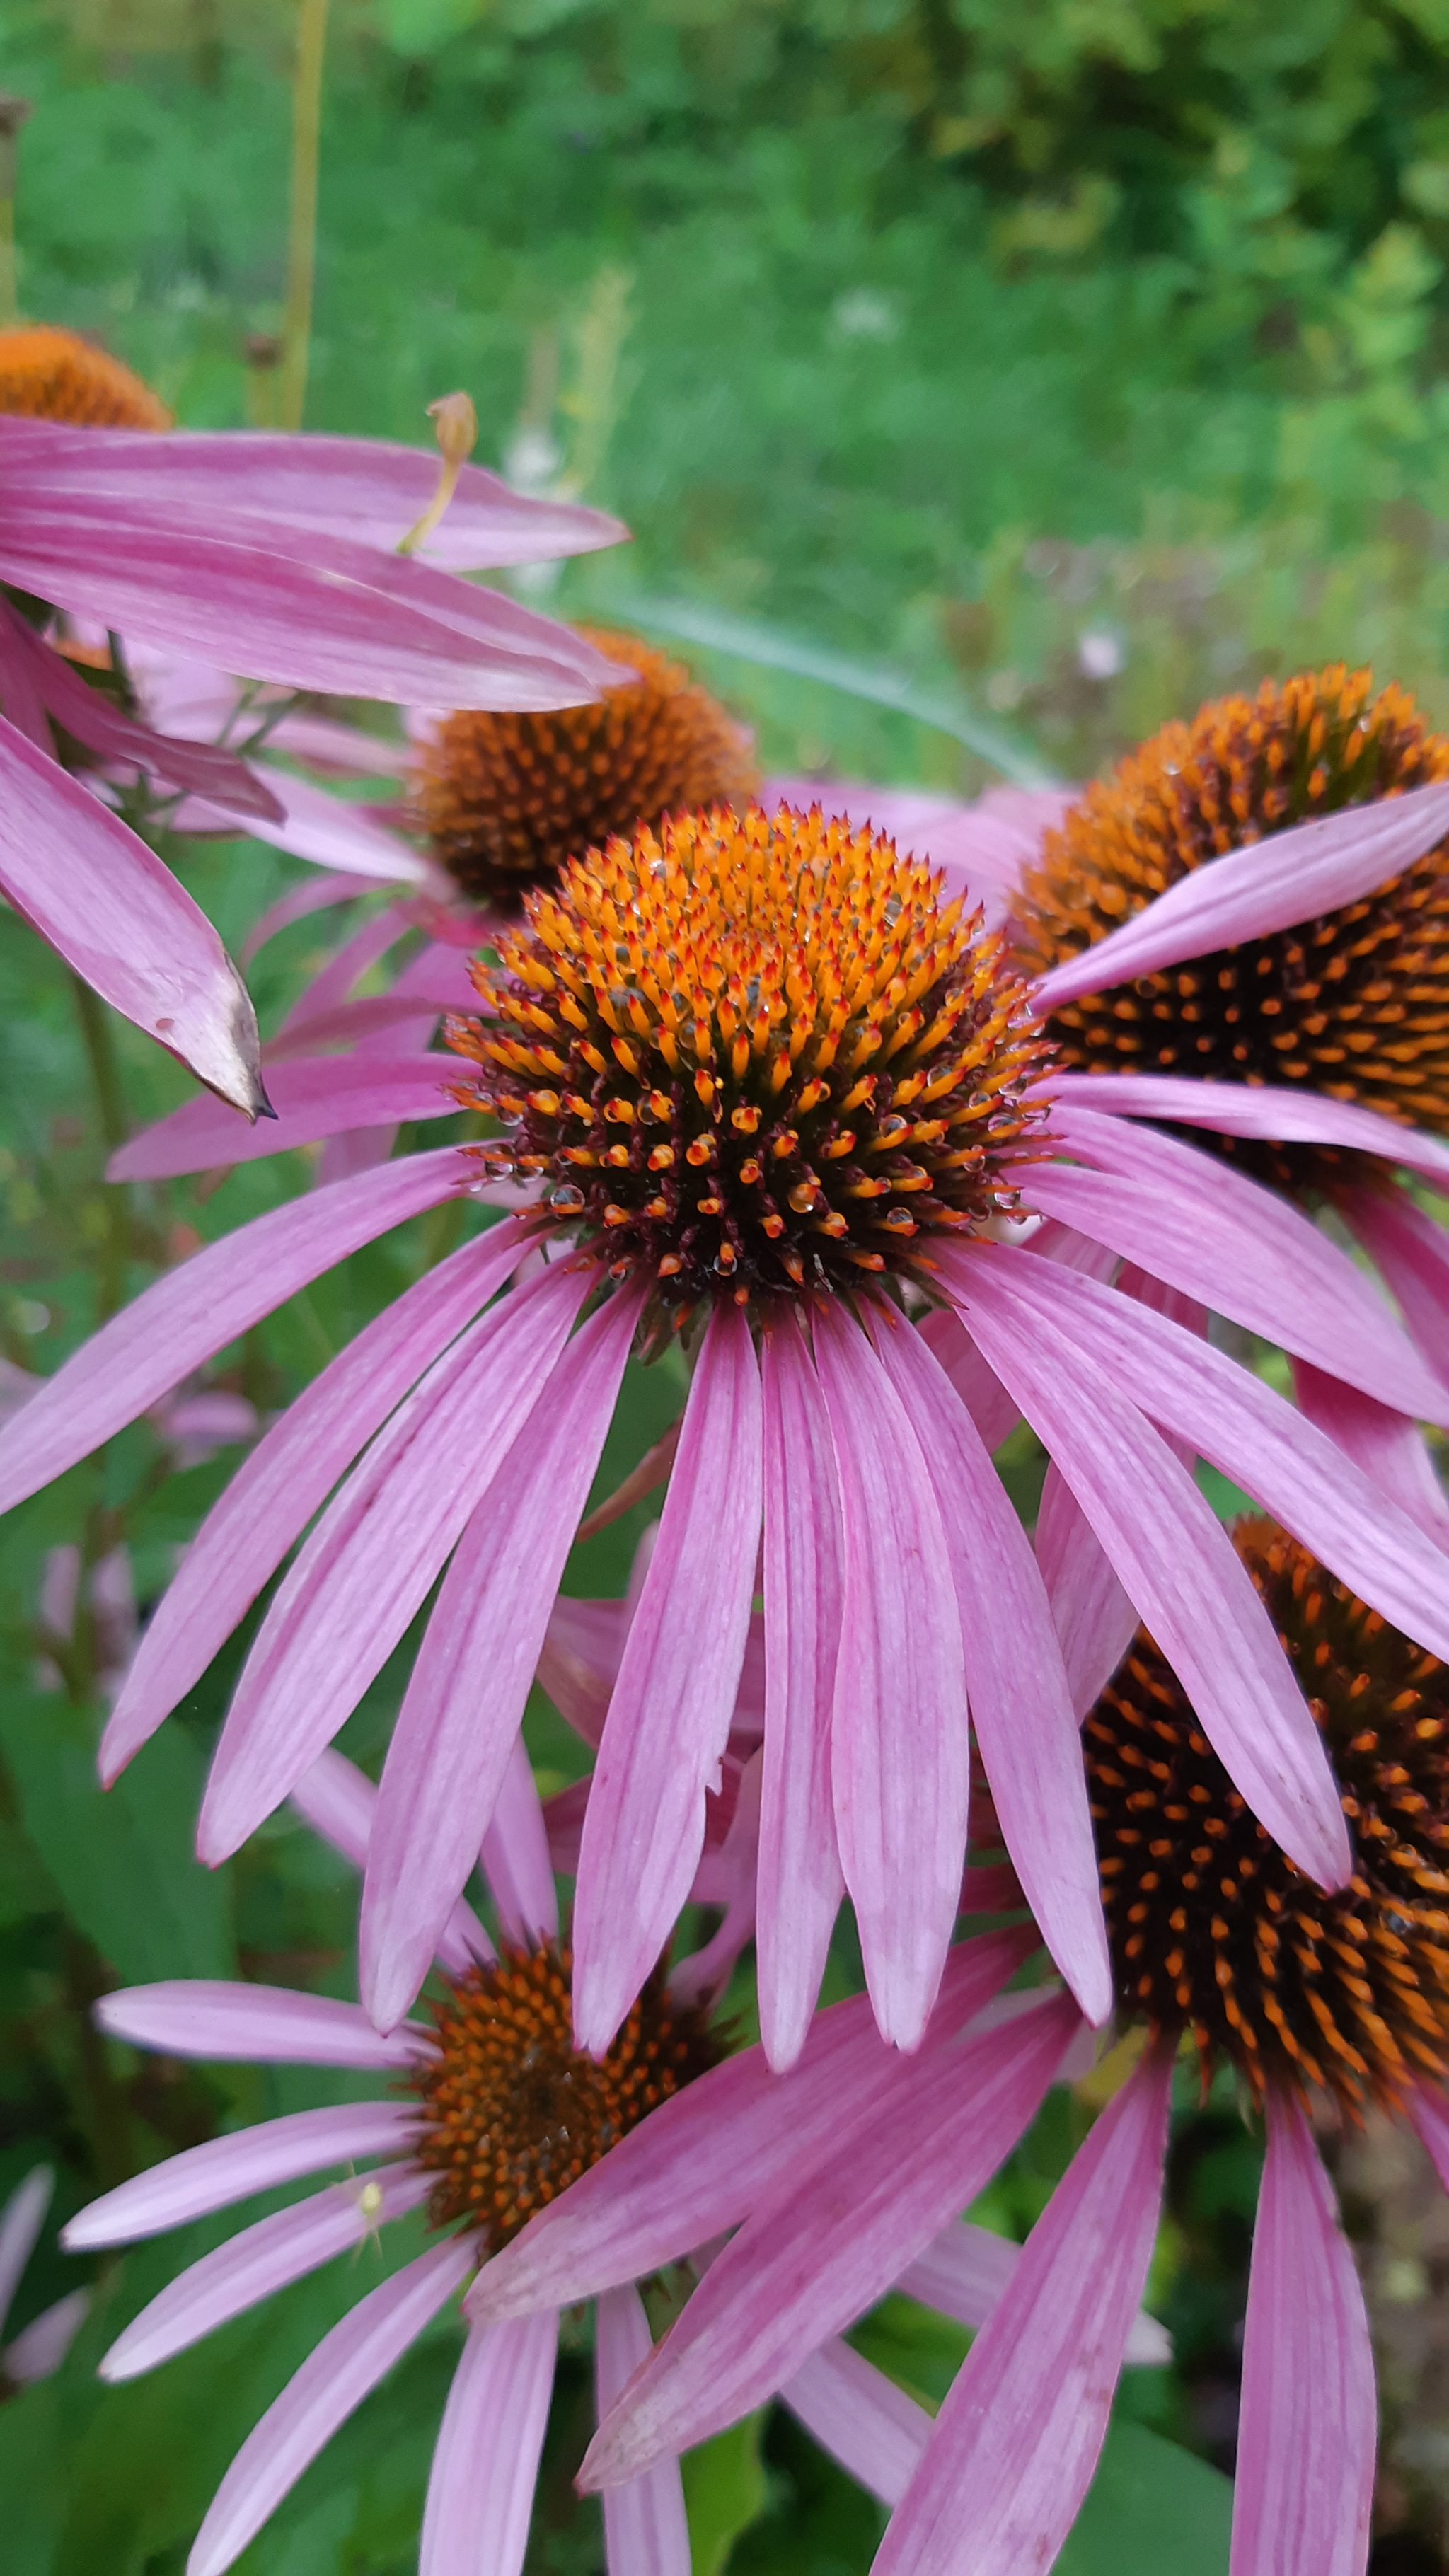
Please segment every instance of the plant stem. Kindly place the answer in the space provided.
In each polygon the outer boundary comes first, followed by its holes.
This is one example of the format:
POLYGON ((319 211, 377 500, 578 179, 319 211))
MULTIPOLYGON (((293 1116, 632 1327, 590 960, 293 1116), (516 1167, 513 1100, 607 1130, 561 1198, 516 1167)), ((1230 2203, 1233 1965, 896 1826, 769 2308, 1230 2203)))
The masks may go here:
POLYGON ((299 0, 293 92, 293 152, 286 305, 284 323, 279 407, 282 426, 289 431, 301 428, 307 380, 314 278, 321 100, 328 0, 299 0))
MULTIPOLYGON (((90 1070, 102 1138, 108 1155, 126 1141, 129 1127, 121 1079, 106 1007, 83 979, 72 972, 71 981, 79 1026, 90 1070)), ((98 1322, 115 1313, 123 1302, 131 1239, 129 1191, 123 1186, 102 1184, 102 1201, 107 1226, 98 1282, 98 1322)))
POLYGON ((18 283, 14 212, 18 133, 30 112, 29 103, 10 94, 0 93, 0 328, 12 328, 19 320, 18 283))

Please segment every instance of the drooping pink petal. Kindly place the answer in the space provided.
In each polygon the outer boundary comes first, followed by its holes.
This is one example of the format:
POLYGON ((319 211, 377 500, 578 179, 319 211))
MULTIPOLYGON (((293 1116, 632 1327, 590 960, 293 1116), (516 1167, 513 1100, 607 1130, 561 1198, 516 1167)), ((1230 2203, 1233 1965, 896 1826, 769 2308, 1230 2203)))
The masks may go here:
POLYGON ((1443 2187, 1449 2191, 1449 2101, 1440 2089, 1426 2085, 1417 2088, 1410 2097, 1409 2111, 1422 2142, 1430 2156, 1443 2187))
POLYGON ((1342 1194, 1341 1211, 1357 1238, 1381 1270, 1400 1305, 1415 1342, 1440 1374, 1449 1376, 1449 1234, 1402 1189, 1359 1189, 1342 1194))
MULTIPOLYGON (((376 1809, 378 1791, 366 1774, 333 1748, 326 1748, 291 1791, 291 1802, 314 1828, 360 1870, 365 1867, 376 1809)), ((461 1974, 476 1962, 494 1958, 494 1944, 472 1908, 460 1897, 439 1936, 436 1957, 451 1974, 461 1974)))
POLYGON ((273 1599, 238 1683, 212 1764, 198 1831, 198 1851, 212 1865, 231 1854, 290 1790, 350 1713, 405 1632, 506 1455, 555 1365, 590 1280, 562 1264, 525 1282, 468 1328, 398 1409, 313 1530, 273 1599))
POLYGON ((92 2293, 83 2287, 69 2293, 40 2313, 5 2347, 0 2359, 6 2376, 15 2386, 26 2387, 50 2376, 60 2368, 91 2307, 92 2293))
POLYGON ((882 2503, 893 2507, 902 2497, 923 2454, 933 2418, 906 2391, 839 2338, 829 2338, 780 2389, 780 2397, 827 2453, 882 2503))
POLYGON ((223 1237, 163 1276, 88 1340, 0 1432, 0 1510, 6 1510, 47 1483, 145 1411, 225 1345, 351 1251, 469 1184, 474 1175, 464 1153, 446 1147, 357 1177, 281 1207, 223 1237))
POLYGON ((531 1949, 558 1936, 559 1924, 557 1894, 549 1852, 547 1829, 532 1766, 521 1734, 516 1734, 486 1832, 482 1837, 481 1862, 507 1940, 531 1949))
MULTIPOLYGON (((420 1014, 418 995, 395 987, 391 992, 343 1003, 294 1025, 263 1047, 263 1061, 269 1075, 272 1067, 313 1055, 330 1045, 366 1046, 371 1054, 394 1050, 416 1058, 427 1044, 441 1010, 458 1008, 457 1001, 441 992, 426 997, 428 1008, 420 1014), (409 1044, 415 1031, 419 1032, 416 1045, 409 1044)), ((443 1072, 449 1071, 449 1059, 441 1059, 443 1072)))
MULTIPOLYGON (((272 811, 248 826, 252 837, 312 864, 366 881, 421 886, 429 882, 428 866, 417 850, 384 823, 368 805, 345 799, 264 761, 258 764, 258 775, 264 782, 272 811)), ((171 829, 194 835, 235 834, 235 812, 202 792, 186 798, 171 817, 171 829)))
POLYGON ((1026 1899, 1059 1968, 1089 2020, 1100 2024, 1112 2010, 1113 1990, 1079 1733, 1046 1589, 1029 1540, 965 1406, 931 1352, 912 1328, 887 1316, 871 1326, 876 1349, 904 1405, 936 1491, 955 1581, 972 1719, 1002 1833, 1026 1899))
POLYGON ((11 2194, 0 2214, 0 2331, 40 2231, 54 2190, 54 2168, 42 2165, 34 2168, 11 2194))
POLYGON ((579 2048, 602 2054, 613 2038, 663 1947, 693 1879, 704 1837, 705 1798, 725 1750, 748 1631, 762 1512, 761 1382, 748 1327, 738 1308, 717 1307, 702 1342, 655 1547, 622 1658, 595 1769, 581 1846, 573 1931, 575 2035, 579 2048))
MULTIPOLYGON (((607 2491, 603 2500, 606 2561, 610 2576, 689 2576, 693 2564, 678 2461, 667 2457, 637 2479, 607 2491)), ((642 2302, 633 2284, 625 2284, 600 2296, 596 2314, 596 2394, 599 2419, 603 2419, 652 2350, 652 2338, 642 2302)))
POLYGON ((1094 1169, 1050 1163, 1033 1168, 1032 1202, 1103 1241, 1152 1273, 1401 1412, 1437 1422, 1449 1418, 1449 1386, 1434 1376, 1353 1262, 1303 1214, 1279 1196, 1211 1155, 1144 1127, 1069 1106, 1054 1110, 1054 1132, 1094 1169))
POLYGON ((834 2142, 810 2163, 797 2158, 788 2182, 762 2199, 724 2250, 593 2443, 578 2478, 586 2491, 638 2475, 658 2458, 708 2437, 774 2394, 820 2343, 868 2309, 953 2213, 976 2196, 1032 2120, 1079 2018, 1071 1999, 1057 1996, 955 2045, 915 2060, 896 2058, 863 2115, 842 2116, 834 2142))
MULTIPOLYGON (((1319 1431, 1256 1376, 1144 1304, 1035 1260, 1032 1253, 992 1247, 991 1267, 1009 1267, 1012 1297, 1058 1332, 1070 1332, 1074 1348, 1112 1375, 1169 1435, 1188 1444, 1249 1493, 1384 1618, 1441 1657, 1449 1656, 1449 1561, 1395 1503, 1319 1431)), ((953 1279, 966 1273, 953 1262, 953 1279)))
POLYGON ((97 2368, 102 2379, 120 2382, 151 2369, 350 2247, 360 2247, 378 2226, 425 2201, 435 2178, 414 2164, 380 2168, 361 2182, 336 2183, 248 2228, 190 2266, 145 2306, 107 2351, 97 2368))
POLYGON ((767 2059, 778 2072, 794 2064, 805 2041, 844 1884, 835 1837, 830 1764, 830 1729, 841 1600, 840 1512, 829 1423, 815 1370, 793 1318, 786 1316, 765 1332, 762 1353, 764 1498, 763 1572, 766 1696, 757 1888, 757 1976, 761 2033, 767 2059))
POLYGON ((1048 1464, 1034 1541, 1064 1659, 1073 1709, 1079 1719, 1086 1714, 1119 1664, 1139 1625, 1139 1615, 1070 1488, 1054 1461, 1048 1464))
POLYGON ((923 1315, 917 1328, 966 1405, 988 1451, 997 1450, 1020 1420, 1019 1408, 974 1345, 957 1315, 941 1306, 923 1315))
POLYGON ((831 1766, 839 1853, 856 1914, 867 1984, 883 2035, 905 2049, 917 2045, 930 2011, 951 1936, 965 1855, 970 1784, 968 1709, 960 1614, 940 1505, 907 1410, 866 1336, 854 1321, 827 1309, 814 1318, 815 1351, 834 1441, 843 1526, 843 1596, 832 1715, 831 1766))
POLYGON ((242 963, 247 965, 271 939, 298 920, 307 917, 313 912, 356 901, 362 891, 352 877, 338 874, 304 881, 292 887, 259 915, 239 950, 242 963))
POLYGON ((471 2327, 449 2394, 432 2463, 420 2543, 419 2576, 520 2576, 527 2548, 539 2462, 549 2414, 558 2331, 558 2314, 548 2311, 490 2328, 471 2327))
POLYGON ((297 1990, 236 1982, 197 1979, 164 1981, 104 1994, 94 2007, 94 2019, 109 2035, 173 2055, 364 2068, 409 2068, 430 2042, 423 2025, 407 2024, 387 2035, 377 2032, 359 2006, 297 1990))
MULTIPOLYGON (((383 2028, 407 2009, 427 1973, 440 1931, 473 1866, 508 1772, 554 1597, 608 1429, 638 1311, 636 1298, 612 1298, 585 1324, 550 1375, 534 1380, 536 1404, 474 1506, 430 1620, 385 1760, 359 1930, 362 1994, 383 2028)), ((554 1903, 541 1819, 532 1865, 520 1850, 528 1909, 554 1903)), ((586 1283, 573 1279, 574 1307, 586 1283)), ((474 1439, 486 1457, 482 1428, 474 1439)))
POLYGON ((1052 1100, 1120 1116, 1204 1127, 1216 1132, 1282 1142, 1327 1143, 1405 1166, 1441 1183, 1449 1178, 1449 1148, 1426 1133, 1375 1112, 1312 1091, 1208 1081, 1176 1076, 1057 1074, 1050 1079, 1052 1100))
MULTIPOLYGON (((662 2104, 482 2269, 467 2305, 478 2318, 524 2313, 539 2305, 564 2305, 658 2270, 733 2225, 782 2177, 832 2144, 844 2119, 865 2111, 898 2061, 879 2038, 867 1997, 857 1995, 816 2015, 800 2058, 786 2075, 773 2076, 758 2046, 732 2058, 662 2104)), ((945 2050, 1037 1945, 1033 1931, 996 1932, 961 1943, 950 1954, 924 2050, 945 2050)))
POLYGON ((1171 2051, 1160 2047, 1151 2053, 1097 2121, 1027 2241, 1007 2289, 978 2335, 937 2418, 923 2458, 875 2560, 876 2576, 956 2576, 963 2523, 969 2522, 973 2568, 982 2576, 1008 2576, 1053 2565, 1089 2486, 1107 2429, 1113 2395, 1152 2255, 1160 2209, 1171 2080, 1171 2051))
MULTIPOLYGON (((1013 2279, 1022 2256, 1022 2246, 987 2229, 962 2220, 953 2220, 908 2268, 895 2285, 900 2292, 973 2328, 980 2328, 995 2309, 1013 2279)), ((1172 2340, 1157 2319, 1139 2311, 1129 2331, 1123 2360, 1130 2366, 1162 2366, 1172 2361, 1172 2340)))
MULTIPOLYGON (((88 429, 16 418, 5 420, 0 445, 5 487, 45 500, 58 492, 120 511, 157 508, 205 527, 219 514, 253 514, 266 528, 328 531, 390 553, 426 510, 436 488, 439 460, 431 449, 351 437, 254 431, 177 431, 160 444, 150 433, 88 429)), ((605 513, 566 500, 522 494, 477 465, 464 464, 447 510, 420 550, 427 559, 463 572, 593 552, 628 539, 628 529, 605 513)), ((234 656, 222 667, 251 667, 244 656, 234 656)))
POLYGON ((1092 1349, 1057 1320, 1074 1312, 1069 1291, 1121 1309, 1135 1330, 1164 1325, 1189 1360, 1206 1347, 1120 1295, 1023 1253, 984 1247, 968 1261, 952 1265, 949 1282, 994 1367, 1007 1380, 1068 1482, 1125 1588, 1186 1691, 1205 1733, 1261 1821, 1303 1869, 1330 1888, 1347 1881, 1351 1858, 1337 1791, 1316 1725, 1280 1647, 1271 1621, 1225 1531, 1187 1471, 1092 1349), (1017 1298, 1024 1263, 1028 1295, 1017 1298))
POLYGON ((188 1101, 119 1148, 106 1167, 110 1182, 163 1178, 247 1162, 358 1127, 454 1115, 458 1105, 447 1087, 453 1060, 436 1054, 383 1057, 372 1055, 323 1056, 268 1065, 267 1084, 275 1118, 244 1128, 222 1104, 202 1098, 188 1101))
POLYGON ((420 2334, 466 2279, 474 2258, 466 2238, 440 2242, 367 2294, 325 2337, 265 2413, 232 2462, 205 2517, 188 2562, 188 2576, 223 2576, 327 2441, 420 2334))
POLYGON ((1300 1360, 1293 1362, 1293 1385, 1298 1408, 1416 1523, 1440 1550, 1449 1549, 1449 1509, 1425 1440, 1414 1422, 1300 1360))
POLYGON ((1181 961, 1278 932, 1353 903, 1387 883, 1435 846, 1449 828, 1449 786, 1435 783, 1370 805, 1355 806, 1289 828, 1214 859, 1186 875, 1106 938, 1052 969, 1035 987, 1035 1008, 1048 1012, 1086 992, 1097 992, 1181 961))
POLYGON ((394 2156, 406 2150, 416 2132, 416 2110, 403 2102, 370 2102, 296 2113, 186 2149, 117 2187, 76 2214, 61 2232, 66 2251, 87 2251, 127 2243, 180 2226, 251 2195, 328 2167, 376 2156, 394 2156))
POLYGON ((1361 2284, 1306 2117, 1291 2096, 1268 2096, 1268 2145, 1255 2228, 1245 2331, 1230 2576, 1363 2576, 1368 2556, 1377 2428, 1374 2366, 1361 2284))
POLYGON ((107 1786, 198 1679, 336 1482, 413 1383, 501 1284, 521 1259, 529 1238, 517 1223, 507 1220, 438 1263, 360 1332, 266 1432, 208 1514, 142 1636, 102 1739, 99 1768, 107 1786))
POLYGON ((0 891, 85 983, 183 1062, 236 1110, 253 1120, 265 1105, 255 1017, 248 994, 210 923, 179 882, 136 834, 6 719, 0 715, 0 891))

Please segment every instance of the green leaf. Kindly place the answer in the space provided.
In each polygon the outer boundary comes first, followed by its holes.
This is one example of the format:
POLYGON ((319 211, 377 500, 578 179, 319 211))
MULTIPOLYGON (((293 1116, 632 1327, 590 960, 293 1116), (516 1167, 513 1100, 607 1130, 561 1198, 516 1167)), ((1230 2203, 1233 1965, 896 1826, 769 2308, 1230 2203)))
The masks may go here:
POLYGON ((763 2415, 757 2412, 683 2456, 681 2468, 690 2538, 692 2576, 722 2576, 736 2538, 761 2516, 766 2506, 766 2476, 760 2452, 763 2415))
POLYGON ((203 1782, 203 1757, 180 1727, 165 1727, 107 1793, 95 1775, 96 1716, 54 1695, 12 1693, 0 1699, 0 1746, 12 1772, 24 1831, 56 1884, 74 1921, 123 1980, 134 1982, 172 1976, 222 1977, 236 1971, 229 1876, 205 1871, 193 1858, 192 1842, 203 1782))
POLYGON ((1227 2576, 1233 2489, 1229 2479, 1193 2454, 1134 2423, 1118 2419, 1110 2429, 1094 2482, 1070 2538, 1056 2561, 1055 2576, 1227 2576))

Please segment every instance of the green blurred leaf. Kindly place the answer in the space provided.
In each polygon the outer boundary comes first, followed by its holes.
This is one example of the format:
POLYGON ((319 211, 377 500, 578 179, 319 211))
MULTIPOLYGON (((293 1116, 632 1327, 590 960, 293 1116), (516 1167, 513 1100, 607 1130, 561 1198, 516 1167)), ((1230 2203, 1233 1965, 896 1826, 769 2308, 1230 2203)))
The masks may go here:
POLYGON ((180 1975, 220 1977, 236 1970, 229 1876, 204 1870, 193 1858, 192 1843, 205 1770, 201 1754, 180 1727, 164 1727, 109 1792, 102 1792, 95 1775, 96 1716, 53 1695, 13 1692, 0 1699, 0 1745, 13 1775, 23 1826, 77 1924, 121 1978, 133 1982, 180 1975))
POLYGON ((1193 2454, 1134 2423, 1117 2420, 1110 2429, 1093 2485, 1069 2540, 1056 2561, 1055 2576, 1224 2576, 1228 2563, 1233 2490, 1230 2480, 1193 2454))
POLYGON ((735 2540, 763 2513, 766 2503, 766 2477, 760 2450, 763 2415, 757 2412, 683 2456, 681 2467, 690 2537, 692 2576, 722 2576, 735 2540))

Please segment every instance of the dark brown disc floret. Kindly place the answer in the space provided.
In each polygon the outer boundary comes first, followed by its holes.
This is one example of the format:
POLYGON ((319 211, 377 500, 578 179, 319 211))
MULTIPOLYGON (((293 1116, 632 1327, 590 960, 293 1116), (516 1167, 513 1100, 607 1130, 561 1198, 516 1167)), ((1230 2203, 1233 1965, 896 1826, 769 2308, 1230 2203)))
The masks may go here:
POLYGON ((569 1950, 548 1943, 535 1950, 505 1949, 494 1964, 477 1966, 449 1985, 445 1999, 434 2005, 438 2049, 409 2081, 422 2121, 414 2159, 438 2176, 429 2204, 430 2219, 438 2227, 465 2222, 495 2251, 602 2157, 659 2104, 720 2060, 725 2050, 709 2030, 704 2009, 671 2004, 662 1967, 653 1973, 602 2062, 573 2047, 569 1950))
MULTIPOLYGON (((1443 843, 1371 896, 1269 937, 1210 953, 1063 1004, 1048 1022, 1066 1068, 1311 1088, 1398 1120, 1436 1129, 1449 1124, 1449 843, 1443 843)), ((1393 685, 1374 695, 1370 673, 1339 665, 1205 705, 1190 723, 1169 723, 1075 804, 1025 879, 1014 909, 1013 936, 1017 958, 1034 973, 1081 954, 1197 868, 1287 827, 1449 777, 1449 737, 1428 731, 1409 694, 1393 685)), ((1215 1137, 1196 1128, 1192 1137, 1294 1195, 1330 1190, 1344 1172, 1336 1149, 1215 1137)))
POLYGON ((1412 2084, 1449 2072, 1449 1670, 1366 1606, 1272 1522, 1252 1520, 1239 1524, 1234 1541, 1272 1617, 1325 1739, 1349 1828, 1355 1874, 1346 1888, 1328 1895, 1295 1867, 1254 1818, 1200 1729, 1178 1681, 1144 1630, 1085 1723, 1086 1760, 1119 2005, 1125 2017, 1168 2032, 1193 2031, 1206 2073, 1219 2058, 1232 2062, 1259 2101, 1271 2085, 1328 2093, 1355 2116, 1367 2102, 1398 2103, 1412 2084))
POLYGON ((523 926, 499 940, 499 968, 474 970, 489 1016, 451 1027, 451 1042, 478 1062, 477 1084, 458 1096, 501 1120, 505 1140, 488 1150, 496 1171, 543 1181, 553 1221, 569 1225, 615 1278, 640 1277, 677 1322, 706 1295, 748 1299, 860 1284, 883 1272, 929 1271, 931 1239, 974 1229, 1017 1202, 1014 1175, 1038 1143, 1039 1109, 1026 1095, 1045 1064, 1021 979, 1003 967, 999 942, 916 861, 899 859, 890 841, 840 821, 753 808, 674 818, 570 864, 553 892, 531 897, 523 926))
POLYGON ((758 780, 749 735, 683 667, 637 637, 585 626, 578 630, 611 660, 634 669, 638 678, 607 687, 596 703, 541 713, 463 711, 444 717, 419 754, 413 792, 418 819, 439 861, 466 895, 504 913, 515 910, 527 889, 551 883, 567 859, 641 824, 657 827, 665 814, 747 800, 758 780))

